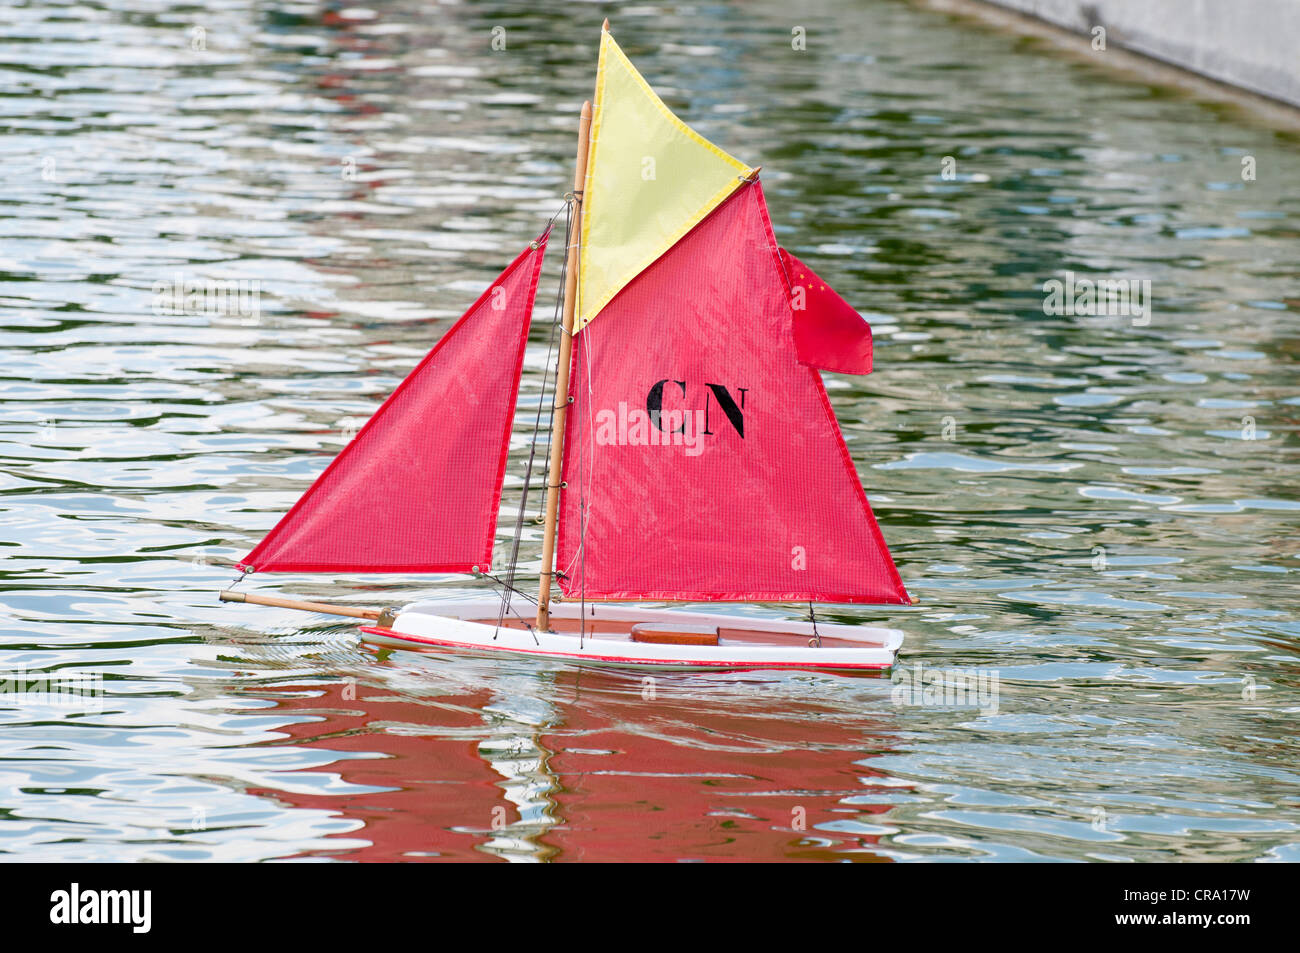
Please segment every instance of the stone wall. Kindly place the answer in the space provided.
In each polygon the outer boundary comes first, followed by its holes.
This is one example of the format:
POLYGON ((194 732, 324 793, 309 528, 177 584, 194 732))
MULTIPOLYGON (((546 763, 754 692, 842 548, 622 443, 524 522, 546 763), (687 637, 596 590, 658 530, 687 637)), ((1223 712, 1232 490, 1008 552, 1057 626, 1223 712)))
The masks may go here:
POLYGON ((1300 0, 982 0, 1088 36, 1097 25, 1105 28, 1105 44, 1136 52, 1237 87, 1300 107, 1300 0))

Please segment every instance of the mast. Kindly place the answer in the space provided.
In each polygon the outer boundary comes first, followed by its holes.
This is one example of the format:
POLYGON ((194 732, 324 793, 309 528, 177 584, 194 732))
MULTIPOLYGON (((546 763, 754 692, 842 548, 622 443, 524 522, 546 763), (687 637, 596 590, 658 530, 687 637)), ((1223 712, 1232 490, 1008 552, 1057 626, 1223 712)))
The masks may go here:
POLYGON ((558 362, 548 475, 542 562, 536 620, 537 631, 549 631, 549 604, 554 572, 557 520, 566 418, 569 402, 569 382, 583 212, 583 192, 586 176, 592 107, 589 100, 583 104, 580 117, 574 184, 574 212, 568 238, 561 338, 558 362))

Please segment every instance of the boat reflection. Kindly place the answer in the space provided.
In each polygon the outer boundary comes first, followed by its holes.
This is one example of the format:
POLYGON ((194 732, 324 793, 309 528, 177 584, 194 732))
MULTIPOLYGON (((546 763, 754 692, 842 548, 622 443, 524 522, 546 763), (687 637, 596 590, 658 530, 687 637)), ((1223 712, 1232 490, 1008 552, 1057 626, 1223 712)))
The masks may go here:
POLYGON ((252 792, 291 806, 335 812, 365 825, 340 837, 370 845, 314 853, 353 861, 486 860, 680 861, 685 860, 888 860, 874 848, 891 829, 882 819, 903 787, 869 765, 891 746, 887 682, 828 678, 676 675, 651 677, 592 669, 511 668, 461 659, 438 660, 433 678, 393 661, 392 677, 361 684, 263 686, 257 694, 275 701, 277 713, 295 715, 281 743, 339 753, 331 764, 307 770, 335 773, 357 793, 323 794, 267 789, 252 792), (461 666, 472 666, 477 679, 443 677, 461 666))

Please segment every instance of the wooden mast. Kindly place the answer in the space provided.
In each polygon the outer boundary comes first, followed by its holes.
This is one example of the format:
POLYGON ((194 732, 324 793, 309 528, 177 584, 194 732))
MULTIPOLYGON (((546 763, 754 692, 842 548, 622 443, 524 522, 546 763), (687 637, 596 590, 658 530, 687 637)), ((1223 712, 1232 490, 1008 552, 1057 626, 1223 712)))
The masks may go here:
MULTIPOLYGON (((536 620, 537 631, 550 631, 549 604, 554 571, 558 510, 566 418, 569 402, 569 384, 583 210, 583 192, 586 176, 592 107, 588 100, 583 104, 580 117, 574 184, 574 208, 568 240, 562 320, 562 330, 557 371, 547 487, 542 563, 536 620)), ((603 29, 609 29, 607 19, 603 29)))

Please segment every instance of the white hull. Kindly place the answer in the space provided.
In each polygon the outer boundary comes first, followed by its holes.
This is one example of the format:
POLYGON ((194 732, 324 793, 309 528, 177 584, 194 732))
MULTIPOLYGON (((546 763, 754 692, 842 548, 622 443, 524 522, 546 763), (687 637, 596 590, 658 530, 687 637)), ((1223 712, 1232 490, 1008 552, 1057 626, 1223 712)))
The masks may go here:
MULTIPOLYGON (((448 650, 483 655, 503 654, 582 664, 657 670, 720 670, 799 669, 850 672, 873 672, 891 667, 904 636, 898 629, 817 623, 821 646, 809 645, 814 636, 813 624, 806 622, 605 604, 587 605, 583 624, 589 629, 580 637, 577 628, 582 606, 571 603, 554 603, 551 615, 557 628, 571 630, 536 634, 522 628, 495 625, 501 606, 499 597, 452 602, 413 603, 398 614, 391 628, 363 626, 364 642, 409 649, 448 650), (717 628, 719 636, 717 645, 662 644, 633 641, 630 628, 637 623, 684 624, 717 628)), ((516 604, 519 613, 528 617, 528 603, 516 604)), ((513 611, 507 623, 521 624, 513 611)))

